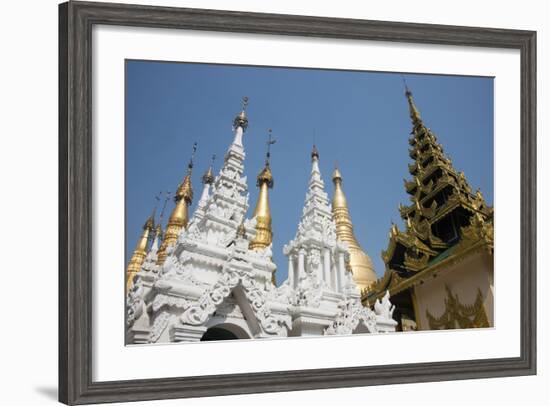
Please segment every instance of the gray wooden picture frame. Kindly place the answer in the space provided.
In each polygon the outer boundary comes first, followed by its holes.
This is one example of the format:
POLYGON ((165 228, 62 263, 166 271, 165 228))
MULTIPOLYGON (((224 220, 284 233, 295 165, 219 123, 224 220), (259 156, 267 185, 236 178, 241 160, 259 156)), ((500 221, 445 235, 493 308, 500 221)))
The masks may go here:
POLYGON ((314 17, 99 3, 70 2, 59 5, 59 401, 68 404, 77 404, 224 395, 449 380, 525 375, 536 374, 536 32, 527 31, 314 17), (138 380, 97 382, 92 380, 92 153, 92 28, 93 24, 286 35, 498 48, 519 49, 521 56, 521 296, 521 355, 516 358, 484 359, 460 361, 271 372, 138 380))

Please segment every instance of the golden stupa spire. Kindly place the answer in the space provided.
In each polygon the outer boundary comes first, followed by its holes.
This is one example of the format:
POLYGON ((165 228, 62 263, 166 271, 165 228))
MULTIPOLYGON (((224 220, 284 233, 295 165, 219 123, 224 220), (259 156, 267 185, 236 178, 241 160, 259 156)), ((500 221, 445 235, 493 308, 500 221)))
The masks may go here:
POLYGON ((135 275, 140 271, 144 261, 147 254, 148 243, 151 235, 151 233, 154 228, 154 219, 156 208, 155 209, 149 218, 148 218, 143 227, 143 231, 139 239, 135 249, 129 262, 127 267, 126 274, 126 290, 128 291, 132 286, 135 275))
POLYGON ((255 250, 263 249, 269 246, 272 242, 272 221, 269 203, 268 189, 273 187, 274 182, 270 166, 270 147, 276 142, 272 137, 271 129, 269 129, 269 137, 267 143, 267 149, 265 165, 264 167, 257 177, 257 185, 260 190, 256 206, 253 217, 256 217, 256 237, 249 243, 249 248, 255 250))
POLYGON ((181 230, 186 228, 189 220, 189 214, 188 209, 191 204, 193 197, 193 193, 191 179, 194 157, 197 147, 197 143, 194 143, 192 155, 188 167, 186 175, 178 188, 174 197, 176 205, 171 214, 167 224, 164 237, 160 248, 158 254, 157 264, 162 265, 166 259, 167 255, 166 251, 168 247, 175 245, 181 230))
POLYGON ((342 176, 339 169, 335 168, 332 178, 335 188, 332 204, 332 212, 334 220, 336 224, 336 232, 338 239, 348 244, 349 248, 350 258, 349 265, 355 282, 361 290, 369 286, 378 279, 377 277, 370 257, 363 251, 356 238, 353 231, 353 226, 345 195, 342 188, 342 176))

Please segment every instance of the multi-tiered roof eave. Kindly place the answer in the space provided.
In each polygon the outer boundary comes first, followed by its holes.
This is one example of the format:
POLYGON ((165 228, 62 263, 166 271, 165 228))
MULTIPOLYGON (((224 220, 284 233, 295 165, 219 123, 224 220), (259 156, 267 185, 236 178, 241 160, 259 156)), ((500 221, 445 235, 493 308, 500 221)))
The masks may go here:
POLYGON ((404 179, 404 185, 411 204, 399 206, 399 213, 405 224, 404 232, 392 223, 387 249, 381 253, 386 266, 385 274, 371 287, 363 292, 363 301, 371 303, 389 290, 392 296, 422 281, 443 265, 472 249, 482 246, 493 250, 493 208, 487 205, 480 191, 473 192, 465 177, 464 173, 456 171, 451 160, 445 153, 435 134, 424 124, 414 103, 411 92, 407 89, 407 97, 413 126, 409 140, 409 156, 413 161, 409 166, 410 179, 404 179))

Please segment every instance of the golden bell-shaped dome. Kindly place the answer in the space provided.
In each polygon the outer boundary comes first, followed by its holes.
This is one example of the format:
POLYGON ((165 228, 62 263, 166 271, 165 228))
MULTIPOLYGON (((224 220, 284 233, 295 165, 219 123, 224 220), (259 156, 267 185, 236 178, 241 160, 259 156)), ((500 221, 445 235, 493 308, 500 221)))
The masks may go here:
POLYGON ((363 251, 356 238, 353 231, 353 226, 346 199, 342 186, 342 175, 337 167, 332 176, 335 188, 332 204, 332 211, 334 220, 336 224, 336 232, 338 239, 348 244, 350 256, 349 264, 354 280, 361 290, 365 289, 377 280, 377 278, 371 258, 363 251))

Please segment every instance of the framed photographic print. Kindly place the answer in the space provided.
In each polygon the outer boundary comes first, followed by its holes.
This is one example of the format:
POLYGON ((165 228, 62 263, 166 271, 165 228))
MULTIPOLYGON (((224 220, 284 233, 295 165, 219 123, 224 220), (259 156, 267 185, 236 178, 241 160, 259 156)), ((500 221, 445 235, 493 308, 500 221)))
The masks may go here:
POLYGON ((60 263, 59 398, 63 403, 76 404, 281 391, 536 374, 535 81, 535 32, 526 31, 99 3, 70 2, 59 5, 60 43, 60 263))

